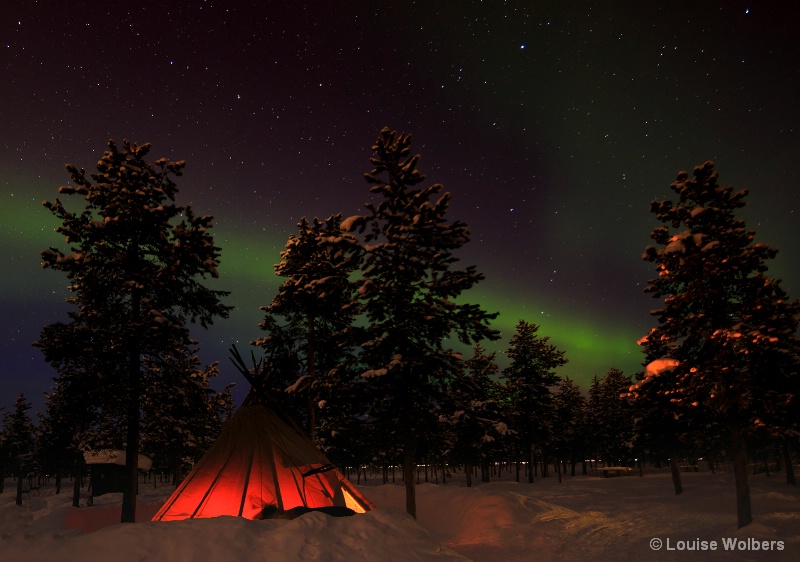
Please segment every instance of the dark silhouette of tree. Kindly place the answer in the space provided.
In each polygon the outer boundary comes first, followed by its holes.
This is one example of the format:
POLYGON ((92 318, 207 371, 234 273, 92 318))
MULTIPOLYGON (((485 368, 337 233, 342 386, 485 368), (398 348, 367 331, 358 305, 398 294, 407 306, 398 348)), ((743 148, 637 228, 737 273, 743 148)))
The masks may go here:
POLYGON ((633 400, 635 441, 640 448, 654 454, 659 465, 664 458, 668 459, 675 495, 682 494, 683 488, 678 459, 689 441, 690 416, 693 412, 688 411, 671 401, 671 390, 674 386, 674 371, 675 361, 671 359, 662 359, 669 355, 669 343, 660 339, 657 331, 651 329, 651 333, 639 340, 646 355, 646 370, 638 373, 635 382, 631 387, 628 394, 633 400), (644 379, 648 380, 648 388, 646 393, 640 392, 640 385, 644 379))
POLYGON ((157 357, 148 357, 145 361, 142 417, 142 451, 153 459, 153 465, 163 473, 171 474, 176 485, 181 481, 186 469, 194 464, 212 444, 222 429, 225 419, 221 417, 224 406, 231 398, 230 387, 218 394, 209 384, 219 373, 216 362, 200 369, 200 362, 192 345, 196 342, 188 341, 183 345, 177 344, 174 352, 166 352, 157 357))
MULTIPOLYGON (((558 459, 569 458, 571 465, 571 475, 575 476, 575 467, 578 459, 585 459, 586 447, 585 427, 583 421, 586 410, 586 400, 581 393, 579 386, 567 376, 559 382, 554 394, 554 402, 555 408, 552 440, 554 451, 558 459)), ((561 474, 559 470, 559 479, 561 474)))
POLYGON ((496 448, 497 442, 505 437, 509 431, 498 401, 501 390, 494 377, 499 369, 495 362, 495 352, 487 354, 482 345, 478 344, 473 347, 473 357, 464 362, 464 368, 454 376, 449 383, 444 401, 441 406, 442 412, 440 419, 444 426, 448 445, 448 457, 452 462, 463 465, 468 486, 472 486, 472 472, 474 467, 484 465, 496 448))
POLYGON ((600 379, 594 378, 589 394, 589 407, 592 414, 592 440, 597 452, 604 461, 610 465, 629 464, 632 447, 634 418, 632 404, 628 394, 631 383, 630 377, 624 375, 620 370, 612 368, 600 379))
POLYGON ((279 276, 285 278, 271 304, 262 308, 266 316, 260 327, 270 334, 254 341, 253 345, 263 347, 270 358, 273 369, 271 383, 279 393, 288 392, 299 398, 305 409, 309 434, 314 440, 317 426, 316 418, 320 402, 329 398, 337 381, 330 374, 342 360, 345 332, 352 324, 356 308, 354 304, 354 286, 349 277, 358 266, 358 249, 351 236, 341 236, 341 215, 333 215, 323 222, 316 218, 310 222, 304 217, 298 224, 298 232, 290 236, 274 272, 279 276))
POLYGON ((50 392, 45 393, 46 412, 43 425, 45 438, 58 475, 62 468, 69 468, 75 477, 73 481, 73 506, 79 507, 81 475, 85 464, 83 454, 87 450, 96 450, 110 444, 115 448, 122 445, 123 437, 110 412, 120 410, 123 406, 109 384, 119 373, 111 355, 104 353, 105 347, 95 333, 81 321, 78 313, 70 312, 71 323, 58 322, 44 327, 38 342, 33 343, 42 349, 46 360, 58 373, 50 392))
POLYGON ((655 264, 659 276, 649 282, 646 292, 664 301, 663 308, 653 312, 660 324, 648 336, 648 341, 657 341, 665 350, 665 357, 675 362, 669 370, 650 369, 650 375, 637 382, 634 395, 669 393, 670 404, 684 416, 693 432, 704 432, 709 428, 727 435, 735 472, 738 526, 743 527, 752 521, 747 470, 747 438, 764 425, 773 426, 777 432, 785 431, 787 404, 796 401, 796 375, 792 374, 797 358, 798 303, 788 299, 779 282, 768 277, 766 262, 776 255, 776 250, 754 240, 755 236, 734 213, 745 205, 746 190, 739 191, 720 185, 711 161, 695 168, 691 179, 687 172, 680 172, 671 187, 679 199, 652 202, 651 210, 664 225, 653 230, 651 237, 657 245, 647 247, 642 258, 655 264), (670 373, 665 381, 658 380, 663 372, 670 373))
POLYGON ((369 387, 367 413, 374 423, 386 426, 378 434, 395 436, 403 451, 407 512, 416 516, 414 478, 416 454, 426 428, 434 427, 436 420, 431 418, 432 406, 439 403, 448 381, 459 369, 457 354, 444 346, 450 338, 456 337, 464 344, 471 345, 485 338, 496 339, 498 334, 488 326, 495 315, 460 300, 459 296, 484 278, 473 266, 457 269, 455 252, 469 241, 470 233, 465 223, 447 219, 451 197, 440 184, 417 187, 425 178, 416 167, 420 156, 411 154, 411 136, 384 128, 373 147, 372 170, 364 176, 380 200, 377 204, 367 204, 368 215, 347 218, 342 224, 342 232, 363 233, 363 255, 358 293, 364 322, 361 341, 361 358, 366 368, 362 376, 369 387))
MULTIPOLYGON (((63 196, 80 196, 83 200, 83 210, 69 212, 59 199, 44 204, 61 222, 58 232, 64 236, 69 249, 66 253, 54 247, 42 252, 43 266, 64 272, 69 280, 70 297, 65 300, 79 309, 78 324, 87 330, 94 344, 87 349, 110 370, 103 374, 124 405, 127 482, 123 496, 122 522, 134 522, 135 515, 142 381, 142 356, 159 356, 185 331, 187 322, 198 322, 205 328, 216 316, 226 317, 230 308, 219 302, 226 292, 209 289, 202 284, 202 278, 218 276, 219 252, 211 237, 212 216, 196 216, 191 206, 181 207, 173 203, 179 191, 172 177, 180 176, 185 163, 159 159, 153 165, 145 161, 151 146, 124 142, 121 150, 110 140, 107 150, 97 164, 97 172, 88 176, 84 170, 67 164, 71 183, 58 189, 63 196)), ((46 351, 59 343, 44 337, 38 344, 46 351)))
MULTIPOLYGON (((501 378, 506 380, 504 388, 510 410, 509 417, 511 426, 516 432, 522 458, 528 462, 528 483, 534 483, 535 447, 542 447, 550 441, 554 416, 554 403, 551 388, 558 384, 560 380, 554 370, 567 363, 564 352, 549 343, 549 337, 540 337, 537 333, 539 329, 538 325, 521 320, 517 325, 506 352, 512 362, 503 370, 501 378)), ((517 480, 519 480, 519 464, 517 470, 517 480)))
POLYGON ((5 412, 3 418, 3 446, 6 455, 8 467, 15 476, 17 483, 15 502, 17 506, 22 505, 23 483, 28 472, 33 470, 36 465, 36 439, 34 426, 27 412, 32 407, 23 394, 16 399, 13 412, 5 412))
MULTIPOLYGON (((79 482, 83 465, 83 459, 76 429, 80 422, 72 417, 79 415, 77 411, 78 403, 72 403, 65 400, 66 393, 60 388, 65 384, 63 380, 56 379, 56 386, 52 391, 45 394, 46 413, 39 416, 39 444, 41 452, 43 470, 50 474, 55 475, 56 493, 61 494, 62 480, 65 473, 72 473, 79 482)), ((79 507, 79 489, 73 489, 73 506, 79 507)), ((84 420, 89 418, 85 415, 84 420)))

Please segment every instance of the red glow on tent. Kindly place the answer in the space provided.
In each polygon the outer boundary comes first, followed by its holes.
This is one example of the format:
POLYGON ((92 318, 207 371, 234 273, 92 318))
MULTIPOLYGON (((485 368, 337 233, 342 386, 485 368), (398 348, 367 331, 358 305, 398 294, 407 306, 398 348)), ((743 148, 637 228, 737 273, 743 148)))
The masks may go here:
POLYGON ((375 507, 341 472, 334 468, 310 440, 268 406, 258 403, 241 406, 229 421, 217 440, 153 518, 161 521, 214 517, 223 515, 240 516, 250 519, 257 518, 266 505, 275 505, 280 511, 300 506, 309 507, 345 506, 362 513, 375 507))

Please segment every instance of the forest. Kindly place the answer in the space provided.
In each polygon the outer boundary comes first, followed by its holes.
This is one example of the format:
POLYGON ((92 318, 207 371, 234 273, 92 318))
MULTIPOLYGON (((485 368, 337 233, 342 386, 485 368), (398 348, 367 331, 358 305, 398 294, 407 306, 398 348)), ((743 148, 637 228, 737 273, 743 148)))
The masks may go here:
MULTIPOLYGON (((654 201, 650 210, 660 222, 642 256, 657 272, 645 288, 659 304, 653 315, 658 325, 641 338, 642 371, 626 374, 611 366, 585 389, 556 371, 569 360, 534 323, 520 318, 500 360, 483 345, 501 337, 491 325, 497 314, 469 301, 469 290, 485 279, 476 266, 459 264, 457 251, 471 240, 469 226, 448 216, 451 194, 440 184, 426 184, 408 135, 384 128, 375 141, 366 180, 371 198, 362 216, 301 219, 274 268, 282 282, 276 295, 265 297, 263 322, 253 328, 252 359, 266 366, 264 384, 331 460, 358 481, 369 467, 387 482, 399 477, 407 486, 407 512, 416 515, 414 484, 420 478, 444 479, 455 470, 486 482, 500 466, 514 471, 518 482, 588 473, 598 466, 669 466, 676 495, 682 492, 680 472, 704 462, 712 471, 718 462, 731 461, 735 469, 738 525, 752 522, 747 476, 752 470, 781 471, 792 486, 800 446, 799 302, 790 298, 766 265, 778 251, 760 242, 735 213, 744 206, 747 191, 721 185, 712 161, 678 174, 671 186, 675 200, 654 201)), ((189 328, 227 318, 226 291, 208 289, 203 280, 217 276, 222 252, 213 239, 213 218, 176 203, 184 161, 148 160, 151 145, 125 142, 120 147, 111 141, 93 173, 68 164, 70 180, 46 206, 58 219, 66 251, 54 246, 42 252, 43 267, 63 272, 68 282, 69 318, 43 327, 36 345, 57 374, 46 396, 46 412, 33 421, 24 395, 4 413, 0 442, 0 472, 15 476, 19 503, 24 479, 49 476, 85 475, 84 451, 126 449, 128 474, 121 521, 134 521, 138 454, 151 456, 155 472, 177 483, 208 448, 236 407, 229 387, 219 392, 212 387, 221 364, 201 365, 189 328)))

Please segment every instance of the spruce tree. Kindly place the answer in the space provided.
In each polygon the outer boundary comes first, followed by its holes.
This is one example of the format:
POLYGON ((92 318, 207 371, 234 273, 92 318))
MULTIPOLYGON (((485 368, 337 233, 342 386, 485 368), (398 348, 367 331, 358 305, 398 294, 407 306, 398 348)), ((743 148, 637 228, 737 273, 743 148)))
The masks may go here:
MULTIPOLYGON (((62 476, 69 471, 79 474, 82 462, 76 466, 75 461, 80 452, 73 433, 75 423, 69 417, 74 411, 63 399, 65 393, 55 390, 45 394, 46 414, 39 414, 39 430, 43 469, 48 473, 55 475, 56 495, 61 493, 62 476)), ((74 507, 79 507, 76 502, 74 507)))
POLYGON ((585 448, 586 442, 582 417, 584 416, 586 400, 581 393, 579 386, 567 376, 559 382, 554 394, 554 401, 555 409, 553 431, 554 451, 559 459, 566 457, 570 459, 571 467, 571 475, 575 477, 575 468, 578 458, 585 459, 585 448))
POLYGON ((651 375, 640 380, 632 391, 636 394, 667 393, 672 407, 680 411, 694 432, 719 431, 726 435, 733 459, 736 487, 738 526, 743 527, 752 521, 747 470, 747 438, 764 425, 771 425, 778 431, 786 431, 786 405, 796 400, 796 386, 793 373, 797 360, 798 303, 788 299, 779 282, 767 276, 767 261, 775 257, 777 250, 755 241, 755 233, 746 229, 744 221, 736 217, 736 212, 744 206, 747 190, 738 190, 720 185, 712 161, 694 169, 693 177, 683 170, 670 186, 678 200, 653 201, 650 209, 663 224, 650 234, 656 245, 646 248, 643 258, 655 264, 658 277, 649 281, 646 292, 663 300, 663 307, 653 312, 660 324, 646 337, 645 345, 655 342, 664 349, 664 357, 674 362, 669 370, 650 369, 651 375), (670 374, 665 381, 657 380, 665 371, 670 374))
POLYGON ((266 319, 259 326, 269 334, 252 342, 264 348, 270 358, 272 385, 279 385, 278 394, 286 391, 300 398, 305 407, 309 434, 314 439, 317 425, 316 417, 320 402, 329 398, 337 382, 331 373, 342 360, 344 334, 351 326, 355 311, 353 303, 354 286, 349 278, 358 265, 358 249, 350 236, 341 236, 341 215, 334 215, 323 221, 315 218, 310 222, 303 217, 298 224, 298 232, 290 236, 274 272, 279 276, 285 278, 270 305, 263 307, 266 319))
POLYGON ((659 340, 658 332, 654 328, 648 335, 640 339, 638 343, 644 347, 646 370, 636 374, 636 381, 629 389, 628 396, 633 400, 635 441, 640 449, 649 451, 654 454, 660 467, 662 459, 668 459, 674 491, 677 496, 683 492, 682 479, 679 468, 678 459, 688 444, 689 428, 693 426, 689 419, 690 412, 671 401, 671 390, 674 386, 674 360, 668 359, 670 347, 666 341, 659 340), (641 384, 647 378, 647 392, 641 392, 641 384))
MULTIPOLYGON (((537 333, 540 326, 520 320, 506 352, 511 362, 509 366, 503 370, 501 378, 505 380, 505 392, 509 403, 511 426, 516 431, 522 459, 528 462, 528 482, 533 484, 534 478, 535 457, 534 452, 536 447, 543 447, 550 440, 554 414, 554 403, 551 388, 560 382, 555 369, 566 364, 565 353, 549 342, 550 337, 540 337, 537 333)), ((517 469, 517 480, 519 480, 519 469, 517 469)))
POLYGON ((596 406, 596 426, 598 430, 597 441, 601 449, 603 458, 612 465, 626 464, 629 460, 633 437, 633 426, 634 422, 632 404, 627 395, 632 382, 629 376, 625 376, 620 370, 612 368, 599 380, 599 394, 596 406))
POLYGON ((465 361, 463 367, 449 383, 440 418, 448 437, 448 456, 452 462, 463 465, 468 486, 472 486, 472 470, 479 462, 483 467, 483 461, 489 458, 496 442, 508 433, 508 427, 497 399, 501 390, 494 377, 499 369, 495 362, 495 352, 487 353, 479 343, 473 347, 473 357, 465 361))
POLYGON ((17 480, 15 502, 17 506, 22 505, 23 484, 26 474, 34 469, 36 462, 35 454, 36 448, 34 425, 28 415, 31 405, 26 399, 23 393, 16 398, 13 412, 5 412, 3 420, 3 442, 8 465, 17 480))
POLYGON ((103 410, 119 410, 121 405, 110 381, 119 373, 111 355, 102 353, 107 348, 81 320, 78 313, 70 312, 71 323, 58 322, 44 327, 38 342, 33 343, 42 349, 46 360, 58 373, 51 390, 45 394, 46 412, 44 426, 59 467, 69 468, 74 475, 72 503, 74 507, 79 507, 81 474, 85 465, 83 451, 103 449, 106 445, 105 440, 114 441, 113 448, 121 447, 124 435, 113 436, 114 431, 102 431, 103 410))
POLYGON ((471 345, 485 338, 496 339, 498 334, 489 327, 489 321, 497 315, 484 312, 479 306, 462 302, 459 297, 484 278, 473 266, 457 269, 455 252, 470 240, 470 232, 464 222, 447 220, 451 197, 440 184, 418 187, 426 178, 416 167, 421 156, 411 154, 411 136, 384 128, 373 146, 372 170, 364 176, 372 186, 371 193, 379 197, 378 204, 367 203, 368 215, 349 218, 341 223, 344 233, 363 233, 363 255, 358 293, 364 322, 360 354, 366 368, 361 378, 369 387, 368 414, 375 423, 384 426, 377 434, 394 435, 403 452, 407 511, 416 517, 415 483, 415 461, 425 430, 435 425, 431 410, 440 401, 448 381, 459 368, 457 355, 447 347, 450 338, 456 338, 464 344, 471 345))
MULTIPOLYGON (((151 146, 124 142, 121 150, 110 140, 107 150, 97 164, 97 173, 90 174, 69 164, 70 183, 59 188, 60 195, 81 197, 84 201, 82 210, 69 211, 59 199, 42 203, 62 222, 58 230, 69 247, 66 253, 54 247, 42 252, 43 266, 67 273, 71 295, 65 300, 79 308, 79 323, 86 328, 94 342, 89 351, 111 370, 105 374, 124 404, 120 413, 126 427, 125 439, 127 480, 123 497, 122 522, 134 522, 135 513, 142 385, 142 356, 159 356, 175 339, 175 333, 184 331, 187 322, 199 322, 204 328, 216 317, 226 317, 229 310, 219 299, 228 293, 204 287, 203 278, 216 277, 220 252, 211 235, 212 216, 196 216, 191 206, 180 207, 174 203, 178 190, 173 178, 181 175, 185 164, 161 158, 153 164, 145 161, 151 146)), ((59 343, 43 337, 39 344, 45 350, 59 343)))
POLYGON ((220 373, 216 362, 201 369, 194 341, 188 340, 182 343, 176 341, 175 350, 166 352, 157 357, 145 358, 143 377, 144 385, 142 415, 142 452, 153 459, 153 466, 163 473, 171 474, 176 485, 182 480, 186 468, 193 466, 213 443, 222 428, 222 422, 219 418, 218 399, 226 400, 210 387, 210 381, 220 373))

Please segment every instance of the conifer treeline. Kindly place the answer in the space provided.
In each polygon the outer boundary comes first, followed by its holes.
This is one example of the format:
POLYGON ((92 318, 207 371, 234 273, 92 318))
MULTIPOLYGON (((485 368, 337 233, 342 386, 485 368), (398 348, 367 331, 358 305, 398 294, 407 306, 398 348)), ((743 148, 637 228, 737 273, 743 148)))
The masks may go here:
MULTIPOLYGON (((551 471, 587 474, 587 460, 612 465, 671 464, 676 493, 681 491, 678 463, 694 466, 699 458, 734 461, 740 527, 750 522, 746 477, 748 458, 775 458, 793 484, 792 458, 800 428, 797 327, 800 307, 765 271, 777 251, 758 243, 735 214, 747 193, 720 186, 712 162, 696 168, 693 180, 683 171, 672 186, 679 200, 654 201, 651 210, 664 224, 650 234, 656 245, 645 249, 644 259, 655 263, 658 275, 646 289, 665 305, 653 313, 660 324, 641 340, 646 357, 642 371, 631 376, 613 368, 593 381, 585 396, 570 377, 560 378, 556 370, 568 360, 535 325, 520 319, 506 349, 508 367, 502 370, 480 342, 500 338, 490 323, 498 315, 466 301, 464 293, 485 279, 474 266, 460 266, 456 253, 471 237, 466 224, 447 218, 451 197, 439 183, 426 186, 408 135, 384 129, 373 146, 372 169, 364 175, 374 198, 362 216, 301 219, 274 269, 283 281, 272 301, 264 307, 263 335, 250 343, 264 350, 272 393, 307 426, 309 434, 340 466, 379 466, 388 480, 389 467, 401 466, 407 488, 407 510, 416 515, 414 483, 418 466, 462 466, 470 481, 476 469, 486 481, 495 463, 508 463, 531 482, 551 471), (468 358, 456 349, 472 349, 468 358)), ((216 275, 220 252, 210 235, 211 219, 172 204, 183 163, 160 159, 154 167, 143 160, 150 147, 126 144, 121 153, 112 142, 91 180, 70 165, 73 185, 60 188, 62 194, 85 196, 86 211, 70 214, 59 201, 44 204, 64 222, 59 231, 72 246, 66 255, 53 247, 43 253, 44 265, 67 272, 76 310, 68 322, 45 327, 38 345, 59 374, 38 430, 39 455, 20 445, 26 438, 24 396, 4 419, 0 468, 20 473, 36 465, 80 465, 80 450, 107 447, 120 448, 141 437, 142 450, 154 456, 158 468, 179 476, 211 442, 232 408, 230 389, 217 394, 208 387, 217 365, 200 368, 185 323, 197 319, 204 325, 229 311, 220 301, 227 293, 205 289, 198 279, 216 275)))

